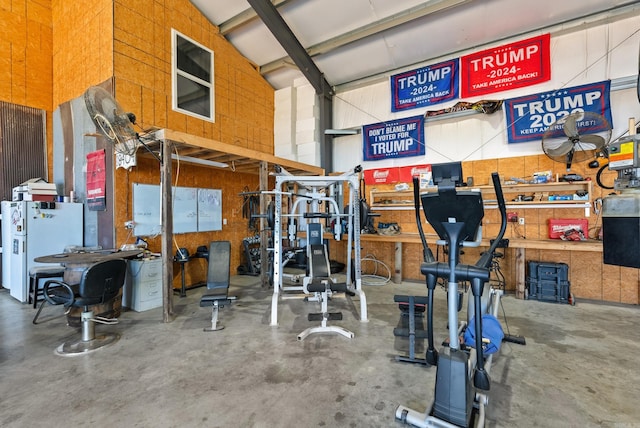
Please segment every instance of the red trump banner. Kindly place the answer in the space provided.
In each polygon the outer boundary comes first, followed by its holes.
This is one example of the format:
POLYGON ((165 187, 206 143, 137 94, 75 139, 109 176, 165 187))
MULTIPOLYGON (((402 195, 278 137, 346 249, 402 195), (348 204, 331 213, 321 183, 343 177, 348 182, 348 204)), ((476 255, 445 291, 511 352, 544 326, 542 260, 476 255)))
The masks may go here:
POLYGON ((550 80, 550 34, 546 34, 464 56, 461 59, 461 97, 465 98, 479 96, 507 90, 529 86, 550 80))

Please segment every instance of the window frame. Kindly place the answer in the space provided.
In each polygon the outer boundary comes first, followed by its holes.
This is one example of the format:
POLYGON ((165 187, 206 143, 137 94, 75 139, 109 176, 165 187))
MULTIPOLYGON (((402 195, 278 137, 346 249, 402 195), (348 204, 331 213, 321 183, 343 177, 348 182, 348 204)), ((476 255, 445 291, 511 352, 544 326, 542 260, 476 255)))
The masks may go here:
POLYGON ((215 123, 215 88, 214 51, 207 47, 174 29, 171 29, 171 62, 172 106, 172 110, 193 117, 201 119, 206 121, 215 123), (211 58, 210 69, 210 81, 203 80, 198 77, 179 69, 177 62, 178 54, 177 50, 178 46, 178 37, 179 37, 191 43, 210 54, 211 58), (197 84, 204 86, 209 89, 209 97, 210 117, 179 107, 178 102, 178 78, 179 76, 197 84))

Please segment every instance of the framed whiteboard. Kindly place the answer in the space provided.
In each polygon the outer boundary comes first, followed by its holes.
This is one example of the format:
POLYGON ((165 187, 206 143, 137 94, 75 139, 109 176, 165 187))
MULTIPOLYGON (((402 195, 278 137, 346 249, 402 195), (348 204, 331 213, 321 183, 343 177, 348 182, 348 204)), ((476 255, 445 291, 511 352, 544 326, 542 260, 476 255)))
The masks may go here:
POLYGON ((147 184, 133 183, 133 206, 134 236, 152 236, 160 234, 162 231, 160 223, 161 202, 160 195, 160 186, 147 184))
MULTIPOLYGON (((201 231, 214 231, 222 229, 222 189, 203 189, 187 187, 174 187, 172 196, 173 204, 173 232, 177 234, 201 231)), ((161 222, 161 208, 160 185, 133 183, 133 206, 134 236, 154 236, 162 233, 161 222)))
POLYGON ((197 227, 198 231, 217 231, 222 230, 222 191, 219 189, 198 189, 198 206, 197 227))
POLYGON ((194 232, 198 231, 198 203, 197 198, 198 190, 197 188, 175 187, 172 199, 173 201, 173 232, 176 234, 194 232))

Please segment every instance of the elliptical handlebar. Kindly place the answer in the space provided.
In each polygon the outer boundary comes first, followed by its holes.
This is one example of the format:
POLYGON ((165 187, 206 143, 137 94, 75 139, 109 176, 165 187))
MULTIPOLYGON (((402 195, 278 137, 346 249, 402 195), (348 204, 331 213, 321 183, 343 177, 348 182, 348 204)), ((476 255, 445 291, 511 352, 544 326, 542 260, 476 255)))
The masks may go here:
POLYGON ((416 220, 418 231, 422 242, 423 248, 423 262, 431 262, 435 261, 435 259, 432 252, 428 246, 425 235, 424 233, 420 216, 420 203, 419 180, 417 177, 413 177, 412 182, 413 182, 414 204, 416 220))
POLYGON ((497 200, 498 208, 500 212, 501 220, 501 226, 498 235, 494 238, 492 243, 489 248, 479 260, 476 264, 477 267, 488 267, 490 263, 493 254, 503 237, 506 231, 507 223, 506 205, 499 175, 496 171, 491 174, 493 185, 497 200))

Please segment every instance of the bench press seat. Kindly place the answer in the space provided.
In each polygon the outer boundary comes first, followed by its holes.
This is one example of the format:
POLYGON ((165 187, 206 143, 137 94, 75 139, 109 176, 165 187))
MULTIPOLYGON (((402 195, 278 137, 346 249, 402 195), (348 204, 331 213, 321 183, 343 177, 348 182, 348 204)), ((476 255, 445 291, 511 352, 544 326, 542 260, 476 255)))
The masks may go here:
POLYGON ((230 241, 211 241, 209 248, 207 283, 207 292, 201 296, 200 303, 200 307, 212 307, 211 326, 204 328, 204 331, 218 331, 225 327, 217 324, 219 308, 229 305, 237 298, 228 295, 230 277, 230 241))
MULTIPOLYGON (((320 326, 308 328, 298 335, 298 340, 303 340, 310 335, 316 333, 337 333, 348 338, 354 338, 353 332, 337 326, 331 326, 327 325, 327 320, 342 320, 342 313, 338 312, 329 312, 327 303, 333 292, 342 292, 349 293, 346 282, 335 282, 331 276, 330 265, 327 248, 325 244, 320 243, 312 244, 311 241, 308 245, 308 274, 303 284, 303 291, 306 293, 313 293, 316 297, 306 299, 320 302, 321 306, 321 312, 308 314, 308 321, 322 321, 320 326)), ((310 237, 314 235, 312 232, 315 228, 315 235, 321 238, 322 234, 321 228, 319 224, 308 224, 310 237)))
POLYGON ((212 291, 206 293, 201 296, 200 307, 206 307, 211 306, 215 304, 215 302, 219 302, 222 300, 229 300, 228 293, 228 286, 222 286, 214 288, 208 288, 208 291, 212 291))

